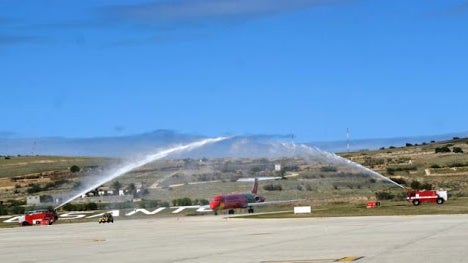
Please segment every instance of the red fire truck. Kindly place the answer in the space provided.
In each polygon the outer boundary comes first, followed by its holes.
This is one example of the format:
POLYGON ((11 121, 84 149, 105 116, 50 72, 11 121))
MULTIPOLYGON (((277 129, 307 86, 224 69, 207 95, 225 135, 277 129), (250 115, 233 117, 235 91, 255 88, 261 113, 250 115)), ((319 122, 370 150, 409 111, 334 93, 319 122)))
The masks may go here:
POLYGON ((54 223, 54 222, 58 220, 58 216, 55 210, 35 210, 37 211, 32 211, 27 213, 24 215, 19 217, 18 221, 19 225, 23 226, 36 225, 50 225, 54 223))
POLYGON ((433 203, 442 204, 446 201, 447 201, 448 196, 447 195, 447 191, 437 190, 408 190, 406 200, 416 206, 422 203, 430 202, 433 203))

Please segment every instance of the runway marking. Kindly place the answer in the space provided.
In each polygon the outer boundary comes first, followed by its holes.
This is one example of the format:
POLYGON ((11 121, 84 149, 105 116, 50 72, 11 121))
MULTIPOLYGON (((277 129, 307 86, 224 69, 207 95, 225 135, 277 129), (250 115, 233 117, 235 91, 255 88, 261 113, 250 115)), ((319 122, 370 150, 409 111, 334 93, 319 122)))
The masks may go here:
POLYGON ((333 262, 333 259, 308 259, 310 260, 304 259, 306 260, 275 260, 261 261, 261 263, 322 263, 333 262))
POLYGON ((106 242, 107 240, 103 238, 96 238, 92 239, 87 239, 83 241, 88 242, 94 242, 98 243, 102 242, 106 242))
POLYGON ((261 261, 261 263, 324 263, 333 262, 333 259, 314 259, 310 260, 288 260, 270 261, 261 261))
POLYGON ((310 259, 308 260, 281 260, 265 261, 261 261, 261 263, 325 263, 336 262, 336 260, 334 259, 310 259))
POLYGON ((359 260, 363 258, 364 257, 346 257, 339 259, 334 262, 350 262, 359 260))
POLYGON ((137 213, 138 212, 145 213, 143 214, 149 215, 153 215, 158 213, 165 209, 165 207, 161 207, 151 212, 147 211, 149 210, 143 209, 136 209, 132 211, 125 214, 127 216, 131 216, 137 213))
POLYGON ((258 235, 269 235, 272 233, 268 233, 264 232, 266 233, 253 233, 248 235, 255 235, 253 236, 258 235))

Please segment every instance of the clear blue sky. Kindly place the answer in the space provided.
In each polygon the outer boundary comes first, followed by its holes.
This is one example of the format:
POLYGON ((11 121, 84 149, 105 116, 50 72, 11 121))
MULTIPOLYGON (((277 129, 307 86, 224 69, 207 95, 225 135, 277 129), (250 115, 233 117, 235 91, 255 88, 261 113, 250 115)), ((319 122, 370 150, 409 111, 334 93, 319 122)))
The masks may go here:
POLYGON ((352 138, 377 138, 439 134, 468 130, 468 1, 436 0, 387 1, 381 0, 207 0, 125 1, 84 0, 70 1, 54 0, 0 1, 0 102, 1 108, 0 137, 28 137, 47 136, 84 137, 129 135, 164 129, 214 136, 228 134, 295 134, 298 141, 342 140, 346 138, 346 128, 350 129, 352 138))

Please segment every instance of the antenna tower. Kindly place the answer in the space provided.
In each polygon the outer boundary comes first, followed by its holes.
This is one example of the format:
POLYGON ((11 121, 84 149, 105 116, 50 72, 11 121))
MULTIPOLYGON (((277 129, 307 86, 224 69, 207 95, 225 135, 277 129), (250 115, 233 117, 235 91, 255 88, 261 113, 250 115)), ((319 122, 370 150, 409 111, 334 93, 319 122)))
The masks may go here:
POLYGON ((347 128, 347 150, 348 154, 350 150, 349 137, 349 128, 347 128))

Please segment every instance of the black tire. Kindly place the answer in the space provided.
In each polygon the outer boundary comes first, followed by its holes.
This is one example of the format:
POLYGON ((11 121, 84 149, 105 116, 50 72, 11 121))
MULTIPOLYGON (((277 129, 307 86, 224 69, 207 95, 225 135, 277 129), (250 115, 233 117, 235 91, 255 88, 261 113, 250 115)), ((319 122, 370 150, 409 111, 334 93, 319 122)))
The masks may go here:
POLYGON ((232 209, 231 208, 228 212, 228 214, 234 214, 234 210, 232 209))
POLYGON ((437 204, 439 204, 439 205, 444 203, 444 199, 439 197, 438 199, 437 197, 437 204))
POLYGON ((22 226, 29 226, 30 225, 27 221, 23 221, 22 224, 22 226))
POLYGON ((414 206, 418 206, 420 204, 420 200, 418 199, 414 199, 412 202, 414 206))
POLYGON ((254 209, 253 208, 249 208, 248 211, 248 213, 254 213, 254 209))

